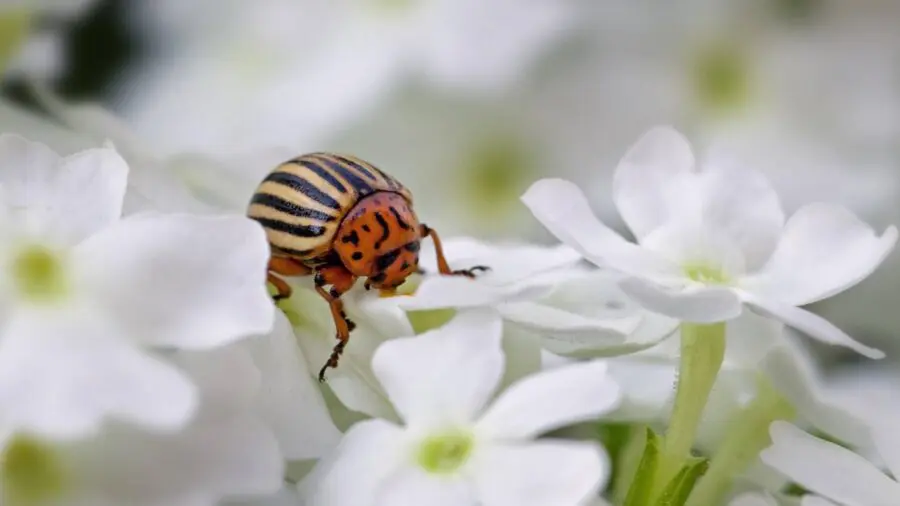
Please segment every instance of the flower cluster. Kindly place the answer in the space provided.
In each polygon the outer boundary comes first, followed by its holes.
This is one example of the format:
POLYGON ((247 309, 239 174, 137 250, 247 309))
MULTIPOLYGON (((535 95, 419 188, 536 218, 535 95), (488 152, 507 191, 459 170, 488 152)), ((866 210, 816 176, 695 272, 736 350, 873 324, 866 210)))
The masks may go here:
POLYGON ((893 499, 899 486, 877 466, 896 467, 895 413, 884 409, 861 414, 822 385, 797 333, 877 359, 883 355, 801 306, 841 293, 871 274, 897 243, 895 227, 878 234, 843 207, 811 203, 786 220, 777 196, 761 174, 712 154, 699 164, 688 141, 670 127, 656 127, 636 142, 617 167, 612 199, 637 241, 632 243, 593 217, 587 198, 576 185, 559 179, 537 181, 521 198, 533 215, 564 244, 488 243, 465 237, 444 240, 444 253, 454 266, 489 265, 491 269, 473 279, 438 275, 431 245, 421 250, 423 275, 407 281, 394 297, 380 297, 360 286, 343 295, 346 314, 357 324, 340 365, 322 385, 313 377, 335 344, 331 312, 308 276, 291 279, 293 296, 274 304, 265 282, 270 251, 263 228, 236 209, 197 200, 195 209, 145 198, 131 209, 123 204, 164 181, 142 175, 151 165, 135 150, 107 144, 64 156, 15 134, 0 135, 0 269, 0 490, 3 505, 265 505, 355 506, 406 505, 517 506, 772 505, 802 497, 803 505, 882 505, 893 499))

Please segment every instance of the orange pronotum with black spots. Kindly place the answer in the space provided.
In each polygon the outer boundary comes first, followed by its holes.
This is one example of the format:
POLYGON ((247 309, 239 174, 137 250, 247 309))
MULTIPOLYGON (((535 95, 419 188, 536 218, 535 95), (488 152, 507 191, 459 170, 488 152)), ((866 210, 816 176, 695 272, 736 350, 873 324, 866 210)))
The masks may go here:
POLYGON ((276 167, 260 184, 250 203, 247 215, 264 226, 271 248, 271 256, 268 267, 268 279, 277 289, 276 300, 290 296, 292 288, 276 274, 288 276, 314 275, 316 290, 329 304, 336 327, 338 343, 318 375, 321 382, 328 367, 336 367, 354 325, 344 312, 340 296, 352 288, 358 278, 366 277, 365 287, 391 292, 418 269, 420 241, 429 235, 434 241, 439 272, 445 275, 473 276, 475 271, 487 269, 483 265, 464 270, 451 270, 444 256, 439 238, 435 231, 419 221, 413 209, 413 196, 400 182, 371 164, 354 157, 329 153, 311 153, 290 160, 276 167))

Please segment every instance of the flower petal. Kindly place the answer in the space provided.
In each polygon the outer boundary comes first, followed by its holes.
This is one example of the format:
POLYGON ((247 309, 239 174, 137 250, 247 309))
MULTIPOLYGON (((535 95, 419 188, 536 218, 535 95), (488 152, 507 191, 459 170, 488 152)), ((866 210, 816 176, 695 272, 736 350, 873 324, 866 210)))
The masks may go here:
MULTIPOLYGON (((499 286, 527 280, 538 274, 577 264, 582 258, 579 253, 565 245, 548 246, 523 243, 490 243, 467 237, 451 237, 443 241, 443 250, 448 263, 454 268, 466 268, 478 265, 490 266, 490 270, 479 274, 477 280, 493 286, 499 286)), ((436 256, 431 241, 423 244, 420 254, 420 267, 432 274, 437 271, 436 256)))
POLYGON ((386 480, 400 470, 404 465, 410 451, 409 442, 400 428, 383 420, 373 419, 357 423, 346 433, 334 453, 319 461, 316 467, 301 483, 298 488, 304 504, 308 506, 335 506, 342 505, 365 506, 378 506, 377 497, 386 480), (352 477, 352 486, 348 486, 348 477, 352 477))
POLYGON ((520 380, 505 390, 486 411, 477 425, 476 431, 489 437, 507 440, 529 438, 565 426, 594 419, 614 409, 620 401, 620 389, 608 372, 606 363, 602 361, 591 361, 546 370, 520 380))
POLYGON ((314 380, 295 340, 293 331, 284 314, 279 311, 276 315, 275 327, 270 334, 239 343, 251 353, 253 360, 261 373, 262 384, 257 400, 261 414, 275 433, 286 460, 301 460, 321 457, 332 450, 337 444, 341 435, 331 419, 321 393, 314 380))
POLYGON ((607 481, 610 471, 608 460, 599 447, 589 443, 551 440, 519 445, 511 444, 487 444, 480 449, 473 466, 472 473, 480 502, 485 506, 504 506, 508 505, 531 506, 551 506, 585 504, 589 498, 597 495, 601 486, 607 481))
POLYGON ((889 420, 881 420, 872 424, 872 439, 880 457, 884 461, 892 475, 896 478, 900 473, 900 436, 896 429, 896 416, 889 420))
POLYGON ((678 266, 624 239, 598 220, 591 210, 590 206, 582 190, 572 182, 559 179, 544 179, 533 184, 521 198, 533 214, 553 235, 597 265, 603 267, 607 266, 623 272, 637 276, 675 280, 683 279, 683 275, 678 266))
POLYGON ((504 359, 500 346, 501 324, 499 316, 492 311, 473 310, 461 312, 442 328, 411 338, 402 338, 389 341, 379 347, 372 360, 372 368, 400 416, 408 425, 444 423, 467 424, 475 418, 496 387, 502 375, 504 359))
POLYGON ((464 476, 456 475, 445 476, 429 474, 419 467, 405 467, 389 478, 377 493, 372 504, 376 506, 384 505, 411 506, 425 505, 444 506, 474 505, 478 503, 475 492, 464 476))
POLYGON ((880 359, 885 356, 883 352, 858 342, 827 320, 809 311, 770 299, 763 299, 744 292, 742 296, 745 302, 757 312, 763 315, 777 319, 807 335, 812 338, 824 343, 841 346, 851 349, 869 358, 880 359))
POLYGON ((43 144, 32 142, 13 134, 0 135, 0 186, 4 191, 3 202, 16 213, 25 213, 22 217, 28 233, 46 237, 68 245, 74 244, 118 220, 121 214, 129 167, 114 149, 108 148, 85 150, 63 159, 43 144))
POLYGON ((7 324, 0 340, 0 418, 4 427, 18 427, 47 437, 70 437, 90 433, 98 429, 107 416, 117 417, 156 430, 173 430, 181 427, 192 417, 197 401, 195 388, 190 380, 173 367, 120 339, 114 328, 87 308, 75 308, 69 314, 33 312, 16 314, 7 324))
POLYGON ((657 126, 645 133, 624 155, 615 171, 613 179, 613 197, 616 207, 625 223, 639 241, 669 219, 669 209, 674 196, 670 194, 673 180, 694 169, 695 159, 688 139, 670 126, 657 126))
POLYGON ((900 496, 900 485, 879 471, 877 467, 860 456, 842 447, 816 438, 785 422, 775 421, 770 428, 773 445, 761 452, 760 457, 764 463, 784 474, 805 488, 823 496, 833 499, 839 503, 854 506, 863 506, 885 504, 885 499, 900 496))
POLYGON ((821 497, 812 495, 805 495, 801 500, 801 506, 839 506, 839 505, 821 497))
POLYGON ((653 311, 682 321, 698 323, 714 323, 730 320, 738 317, 742 313, 743 307, 740 297, 731 289, 726 287, 704 286, 689 286, 678 291, 664 288, 651 282, 632 277, 623 279, 620 283, 622 290, 649 311, 653 311))
POLYGON ((864 422, 841 407, 825 398, 823 387, 813 368, 814 360, 790 341, 784 339, 779 345, 772 349, 758 367, 768 378, 773 387, 793 405, 801 417, 819 429, 830 435, 849 442, 860 443, 867 440, 868 429, 864 422))
POLYGON ((426 278, 411 296, 400 296, 393 299, 399 307, 409 311, 446 308, 470 308, 480 306, 492 306, 506 301, 529 300, 538 298, 547 293, 551 288, 547 286, 528 286, 524 285, 494 286, 481 281, 460 277, 437 276, 426 278))
POLYGON ((843 207, 829 204, 812 204, 801 208, 788 220, 778 245, 768 262, 756 275, 746 278, 742 284, 745 289, 764 297, 799 306, 808 304, 830 297, 855 285, 868 276, 876 269, 895 246, 899 234, 895 227, 890 227, 880 236, 851 212, 843 207))
POLYGON ((250 219, 236 216, 204 216, 147 214, 126 219, 90 238, 76 248, 76 260, 87 285, 138 339, 148 344, 189 349, 202 349, 218 346, 250 335, 266 333, 272 328, 274 308, 265 285, 265 274, 269 253, 263 229, 250 219))
POLYGON ((770 495, 763 493, 744 493, 729 502, 729 506, 778 506, 776 501, 770 495))

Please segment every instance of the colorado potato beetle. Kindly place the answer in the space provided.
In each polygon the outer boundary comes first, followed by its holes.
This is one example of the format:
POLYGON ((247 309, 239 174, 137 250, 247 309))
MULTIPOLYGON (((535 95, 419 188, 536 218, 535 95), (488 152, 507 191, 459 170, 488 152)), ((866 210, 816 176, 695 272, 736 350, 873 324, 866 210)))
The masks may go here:
POLYGON ((291 276, 313 275, 316 291, 329 305, 336 328, 337 342, 329 359, 319 372, 319 380, 323 382, 326 369, 336 367, 355 325, 345 314, 340 296, 352 288, 359 277, 366 277, 365 288, 391 293, 412 274, 418 271, 420 241, 430 236, 434 243, 440 274, 473 277, 475 272, 488 269, 484 265, 461 270, 451 270, 444 255, 438 234, 424 223, 420 223, 414 211, 412 194, 403 184, 371 164, 356 157, 331 153, 318 152, 306 154, 280 164, 261 182, 251 200, 247 215, 264 226, 271 250, 267 279, 276 289, 275 301, 290 296, 292 288, 278 275, 291 276))

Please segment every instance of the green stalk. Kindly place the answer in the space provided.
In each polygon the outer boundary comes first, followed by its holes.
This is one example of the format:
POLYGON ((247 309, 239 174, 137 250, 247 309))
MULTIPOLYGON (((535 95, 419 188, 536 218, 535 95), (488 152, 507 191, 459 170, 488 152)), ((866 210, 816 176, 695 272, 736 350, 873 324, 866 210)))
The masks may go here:
POLYGON ((734 418, 727 435, 712 458, 708 471, 695 488, 688 501, 686 506, 706 506, 716 504, 722 504, 732 485, 734 478, 744 471, 764 448, 770 444, 769 427, 775 420, 789 420, 795 418, 795 411, 792 405, 772 388, 768 383, 761 381, 757 395, 752 402, 739 412, 734 418))
POLYGON ((17 8, 7 9, 0 13, 0 73, 1 75, 7 66, 16 54, 29 33, 31 27, 32 9, 25 7, 23 8, 17 8))
POLYGON ((724 359, 726 328, 725 322, 705 325, 688 323, 681 323, 681 352, 674 408, 664 440, 659 462, 659 468, 654 481, 654 497, 657 497, 690 457, 696 434, 708 398, 724 359))

